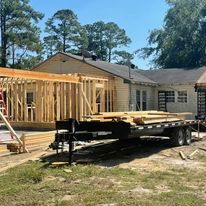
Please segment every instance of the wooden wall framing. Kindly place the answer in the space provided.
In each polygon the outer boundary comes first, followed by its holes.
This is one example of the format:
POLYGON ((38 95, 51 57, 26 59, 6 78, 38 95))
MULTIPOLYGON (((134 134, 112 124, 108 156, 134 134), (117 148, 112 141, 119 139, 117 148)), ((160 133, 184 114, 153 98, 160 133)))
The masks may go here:
POLYGON ((114 83, 106 78, 92 77, 82 75, 60 75, 19 70, 0 68, 0 89, 4 94, 7 112, 8 112, 8 119, 13 122, 34 122, 38 123, 43 122, 47 123, 70 118, 74 118, 80 120, 85 116, 99 112, 105 112, 114 111, 114 83))

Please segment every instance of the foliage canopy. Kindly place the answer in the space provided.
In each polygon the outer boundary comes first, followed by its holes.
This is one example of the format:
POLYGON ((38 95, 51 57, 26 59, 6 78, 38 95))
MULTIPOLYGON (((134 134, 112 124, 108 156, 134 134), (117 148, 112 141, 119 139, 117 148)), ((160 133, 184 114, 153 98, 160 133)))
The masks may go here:
POLYGON ((40 39, 40 30, 37 26, 37 23, 43 18, 43 14, 34 10, 29 4, 29 0, 0 0, 0 28, 1 50, 1 66, 21 67, 24 66, 20 63, 26 58, 28 58, 34 53, 39 53, 42 49, 40 39))
POLYGON ((146 58, 152 56, 154 65, 161 68, 191 68, 206 65, 206 0, 167 0, 168 6, 169 4, 169 9, 165 17, 164 22, 163 28, 153 30, 150 34, 148 40, 149 47, 143 48, 137 51, 141 57, 146 58))

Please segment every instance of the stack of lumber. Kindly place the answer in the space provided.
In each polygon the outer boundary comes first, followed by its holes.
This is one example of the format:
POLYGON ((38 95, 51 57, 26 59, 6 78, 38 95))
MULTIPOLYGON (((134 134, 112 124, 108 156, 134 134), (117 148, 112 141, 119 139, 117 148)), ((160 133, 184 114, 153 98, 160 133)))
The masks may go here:
POLYGON ((97 121, 102 122, 119 121, 123 121, 128 122, 132 125, 144 125, 158 123, 170 122, 179 121, 185 120, 187 115, 191 115, 191 113, 172 113, 159 111, 155 111, 151 110, 152 111, 147 111, 127 112, 105 112, 92 115, 84 117, 86 121, 97 121))
MULTIPOLYGON (((47 132, 41 132, 23 133, 21 137, 22 138, 20 138, 23 144, 23 148, 24 147, 28 148, 28 151, 32 151, 45 148, 46 146, 48 149, 49 144, 53 142, 55 138, 55 135, 56 131, 51 131, 47 132)), ((22 151, 22 147, 16 140, 9 142, 2 145, 0 143, 0 156, 1 156, 5 154, 9 154, 9 152, 21 153, 23 150, 22 151)))
POLYGON ((8 153, 8 151, 6 145, 0 145, 0 156, 6 153, 8 153))
POLYGON ((42 148, 44 146, 48 147, 50 143, 54 142, 55 136, 56 131, 50 131, 48 132, 42 132, 28 133, 24 133, 21 138, 21 139, 23 143, 28 149, 30 151, 42 148))

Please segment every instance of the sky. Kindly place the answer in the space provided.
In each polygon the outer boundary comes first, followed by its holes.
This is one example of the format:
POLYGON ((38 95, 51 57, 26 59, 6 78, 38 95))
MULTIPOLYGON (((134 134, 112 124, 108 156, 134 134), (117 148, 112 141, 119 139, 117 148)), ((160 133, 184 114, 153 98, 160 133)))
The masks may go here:
MULTIPOLYGON (((63 9, 71 9, 78 17, 79 21, 82 25, 86 24, 90 24, 100 20, 106 22, 114 22, 118 24, 120 28, 122 28, 126 30, 127 35, 131 38, 132 42, 126 49, 127 51, 132 52, 136 51, 136 50, 147 46, 147 39, 151 30, 161 28, 163 24, 164 17, 167 11, 168 7, 164 0, 30 0, 31 6, 36 10, 45 14, 44 19, 38 24, 43 30, 45 21, 53 15, 57 11, 63 9)), ((148 60, 143 60, 136 56, 133 62, 137 66, 142 69, 147 69, 151 67, 148 60)))

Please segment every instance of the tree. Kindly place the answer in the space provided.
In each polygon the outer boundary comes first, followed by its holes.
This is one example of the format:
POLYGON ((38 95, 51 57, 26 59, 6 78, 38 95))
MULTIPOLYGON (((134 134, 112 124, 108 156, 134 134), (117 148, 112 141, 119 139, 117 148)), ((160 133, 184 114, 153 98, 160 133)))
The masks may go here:
POLYGON ((72 50, 77 50, 81 48, 85 48, 87 45, 87 38, 84 29, 80 24, 77 17, 74 13, 74 12, 68 9, 64 10, 60 10, 55 13, 52 17, 47 20, 45 31, 49 34, 48 36, 44 38, 44 44, 46 49, 50 54, 55 51, 59 51, 68 52, 72 50), (51 41, 54 46, 56 48, 51 48, 51 41))
POLYGON ((40 63, 44 60, 43 56, 40 52, 40 54, 36 56, 30 55, 28 54, 24 56, 21 60, 21 61, 14 62, 16 63, 13 66, 14 68, 19 69, 23 68, 30 69, 34 67, 36 65, 40 63))
POLYGON ((125 65, 131 65, 132 63, 133 58, 134 60, 134 54, 132 54, 126 51, 114 51, 113 54, 114 55, 113 60, 117 61, 115 62, 116 64, 125 65))
POLYGON ((164 25, 162 29, 156 29, 151 32, 148 41, 150 47, 143 48, 137 51, 144 58, 153 57, 153 62, 155 66, 162 68, 187 67, 187 68, 198 67, 206 64, 206 25, 205 21, 206 13, 205 11, 206 7, 206 0, 167 0, 169 8, 164 20, 164 25))
POLYGON ((126 46, 131 43, 131 39, 127 36, 125 30, 120 28, 119 27, 118 25, 112 22, 110 22, 106 24, 105 28, 106 38, 106 42, 108 50, 108 61, 111 62, 112 52, 113 49, 116 48, 123 46, 126 46))
POLYGON ((54 52, 56 52, 58 47, 59 47, 58 44, 58 38, 55 36, 46 36, 45 38, 44 36, 43 42, 44 42, 43 44, 46 56, 47 56, 47 58, 53 55, 54 52))
POLYGON ((39 20, 43 18, 43 14, 36 11, 29 5, 29 0, 0 0, 0 22, 1 54, 1 66, 5 67, 6 66, 15 66, 16 62, 20 62, 28 52, 40 52, 42 48, 40 40, 40 30, 36 25, 39 21, 39 20))
POLYGON ((110 62, 112 58, 112 53, 113 49, 123 47, 121 46, 126 46, 131 43, 131 39, 127 36, 125 30, 120 28, 119 27, 118 25, 112 22, 106 23, 100 21, 98 22, 94 22, 96 23, 86 25, 85 28, 87 32, 88 40, 88 50, 93 52, 97 54, 98 57, 102 60, 107 60, 110 62))
POLYGON ((106 41, 105 24, 103 21, 99 21, 92 24, 88 24, 84 26, 85 28, 88 40, 88 45, 87 50, 96 54, 99 59, 105 61, 107 60, 107 52, 106 41))

